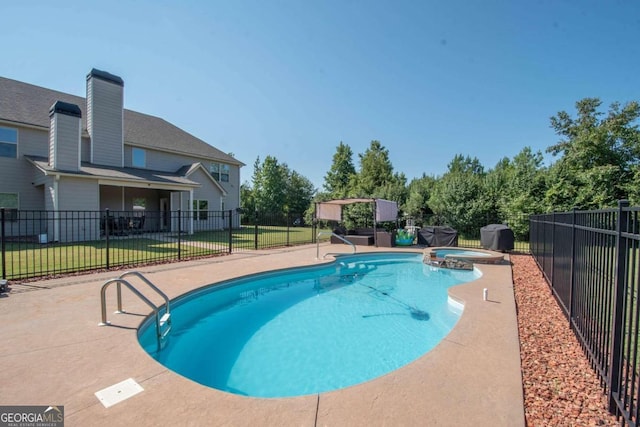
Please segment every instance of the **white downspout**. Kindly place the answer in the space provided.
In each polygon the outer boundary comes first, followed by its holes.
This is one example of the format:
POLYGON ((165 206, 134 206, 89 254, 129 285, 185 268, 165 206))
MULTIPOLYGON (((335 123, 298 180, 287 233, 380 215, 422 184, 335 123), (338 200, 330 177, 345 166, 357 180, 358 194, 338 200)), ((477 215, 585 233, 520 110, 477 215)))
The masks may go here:
POLYGON ((54 230, 53 241, 59 241, 60 236, 60 224, 59 201, 59 181, 60 177, 59 175, 55 175, 53 183, 53 187, 54 193, 53 198, 54 220, 54 230))
MULTIPOLYGON (((194 226, 193 219, 193 214, 189 214, 189 234, 192 235, 193 233, 194 226)), ((189 189, 189 202, 191 205, 192 210, 193 208, 193 189, 189 189)), ((189 205, 187 208, 187 212, 189 212, 189 205)))

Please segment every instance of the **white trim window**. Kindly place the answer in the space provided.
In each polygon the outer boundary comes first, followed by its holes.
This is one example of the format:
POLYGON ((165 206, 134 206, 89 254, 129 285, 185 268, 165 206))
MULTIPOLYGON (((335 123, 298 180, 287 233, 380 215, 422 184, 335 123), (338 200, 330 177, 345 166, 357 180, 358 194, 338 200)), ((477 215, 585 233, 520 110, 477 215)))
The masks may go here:
POLYGON ((17 153, 18 133, 17 129, 2 127, 0 127, 0 157, 17 158, 17 153))
POLYGON ((193 212, 193 220, 208 220, 208 200, 200 200, 194 199, 192 204, 193 212))
POLYGON ((220 167, 220 181, 223 182, 229 182, 229 177, 230 169, 229 165, 225 164, 221 164, 220 167))
POLYGON ((146 168, 146 150, 141 148, 133 147, 132 150, 132 166, 138 168, 146 168))
POLYGON ((209 171, 212 176, 216 181, 221 182, 229 182, 230 168, 229 164, 219 163, 211 163, 210 166, 209 171))
POLYGON ((18 193, 0 193, 0 208, 5 208, 5 220, 10 221, 17 221, 17 212, 19 208, 19 197, 18 193))

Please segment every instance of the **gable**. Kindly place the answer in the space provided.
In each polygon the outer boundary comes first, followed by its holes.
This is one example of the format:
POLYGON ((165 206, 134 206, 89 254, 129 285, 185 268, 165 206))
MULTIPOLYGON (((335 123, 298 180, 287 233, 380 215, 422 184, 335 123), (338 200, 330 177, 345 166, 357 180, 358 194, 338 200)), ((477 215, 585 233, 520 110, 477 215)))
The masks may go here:
POLYGON ((199 182, 204 187, 209 187, 214 188, 218 191, 224 196, 228 195, 226 191, 220 184, 220 183, 213 178, 201 163, 195 163, 190 166, 183 166, 177 173, 192 181, 199 182))

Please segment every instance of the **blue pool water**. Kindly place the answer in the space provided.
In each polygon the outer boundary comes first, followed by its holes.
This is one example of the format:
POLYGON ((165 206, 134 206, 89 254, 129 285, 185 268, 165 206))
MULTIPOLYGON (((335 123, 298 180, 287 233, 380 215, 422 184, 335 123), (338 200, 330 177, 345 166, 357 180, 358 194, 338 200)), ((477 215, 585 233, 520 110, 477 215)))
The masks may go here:
POLYGON ((282 397, 311 394, 342 388, 369 380, 394 370, 420 357, 437 345, 455 325, 462 312, 448 304, 447 289, 451 286, 478 278, 479 272, 437 269, 423 264, 421 254, 396 254, 345 255, 330 265, 293 269, 251 276, 200 289, 172 302, 173 329, 164 349, 158 352, 154 322, 145 322, 139 333, 140 343, 150 355, 173 371, 202 384, 233 393, 258 397, 282 397))

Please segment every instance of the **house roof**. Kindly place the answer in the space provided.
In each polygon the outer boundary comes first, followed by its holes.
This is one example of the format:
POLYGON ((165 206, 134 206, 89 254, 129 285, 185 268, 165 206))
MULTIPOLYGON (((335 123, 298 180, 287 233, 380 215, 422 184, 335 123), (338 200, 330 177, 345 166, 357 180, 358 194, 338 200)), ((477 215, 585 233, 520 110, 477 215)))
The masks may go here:
MULTIPOLYGON (((65 171, 56 169, 49 165, 47 158, 36 156, 31 156, 25 155, 24 157, 44 173, 52 175, 72 175, 85 178, 118 180, 133 183, 150 183, 191 187, 201 187, 200 183, 190 180, 184 173, 185 167, 180 168, 177 172, 173 173, 134 168, 105 166, 82 162, 80 171, 65 171)), ((190 170, 191 166, 186 166, 186 170, 190 170)))
POLYGON ((177 170, 176 174, 183 176, 187 178, 191 175, 198 170, 201 170, 204 174, 211 181, 214 186, 218 188, 223 195, 227 195, 227 191, 219 184, 217 180, 215 180, 203 165, 199 162, 189 165, 185 165, 177 170))
MULTIPOLYGON (((126 109, 124 109, 124 139, 126 144, 158 149, 241 166, 245 164, 161 118, 126 109)), ((83 136, 87 137, 86 124, 86 99, 84 98, 14 80, 0 77, 0 120, 49 129, 50 124, 49 113, 51 107, 57 100, 78 105, 82 112, 83 136)))

